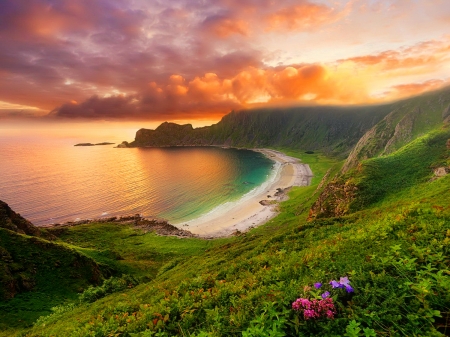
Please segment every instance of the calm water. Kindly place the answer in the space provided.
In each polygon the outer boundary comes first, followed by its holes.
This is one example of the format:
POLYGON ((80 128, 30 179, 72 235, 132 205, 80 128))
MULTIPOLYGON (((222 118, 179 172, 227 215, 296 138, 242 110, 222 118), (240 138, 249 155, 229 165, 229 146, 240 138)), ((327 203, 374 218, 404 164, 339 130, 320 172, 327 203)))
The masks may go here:
POLYGON ((273 163, 262 155, 251 151, 243 150, 202 147, 190 148, 175 148, 117 149, 112 146, 74 147, 77 142, 119 141, 123 139, 104 139, 48 137, 39 136, 7 135, 0 135, 0 199, 6 202, 17 212, 37 225, 92 218, 139 213, 148 217, 154 216, 164 218, 174 223, 193 219, 225 202, 238 199, 264 181, 270 173, 273 163))

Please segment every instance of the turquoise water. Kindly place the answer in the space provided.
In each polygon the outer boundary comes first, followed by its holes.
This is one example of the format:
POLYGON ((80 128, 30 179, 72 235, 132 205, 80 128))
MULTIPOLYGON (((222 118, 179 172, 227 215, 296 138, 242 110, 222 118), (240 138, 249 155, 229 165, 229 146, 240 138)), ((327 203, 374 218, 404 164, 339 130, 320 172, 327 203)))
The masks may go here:
MULTIPOLYGON (((210 211, 227 201, 235 201, 265 181, 271 172, 274 163, 259 153, 247 150, 227 149, 212 147, 117 149, 112 146, 74 147, 74 143, 92 141, 85 138, 47 138, 41 135, 35 137, 18 135, 0 136, 0 199, 6 202, 17 212, 37 225, 70 221, 78 219, 97 218, 138 213, 144 216, 164 218, 174 223, 190 220, 210 211)), ((103 139, 100 141, 117 141, 114 139, 103 139)))

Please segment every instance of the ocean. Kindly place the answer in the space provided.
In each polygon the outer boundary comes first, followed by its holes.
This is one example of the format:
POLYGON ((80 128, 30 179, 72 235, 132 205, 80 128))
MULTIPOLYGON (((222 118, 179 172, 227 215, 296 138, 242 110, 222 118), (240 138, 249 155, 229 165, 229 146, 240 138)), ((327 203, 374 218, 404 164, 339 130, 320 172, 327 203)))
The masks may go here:
POLYGON ((249 150, 227 149, 216 147, 187 147, 118 149, 111 145, 83 147, 74 147, 76 143, 87 142, 96 143, 106 141, 118 143, 123 140, 117 137, 101 138, 97 136, 75 135, 52 135, 45 132, 7 132, 0 133, 0 200, 8 203, 11 208, 36 225, 105 217, 140 214, 145 217, 155 217, 165 219, 174 224, 191 220, 211 211, 224 203, 235 202, 262 184, 271 174, 274 163, 263 155, 249 150))

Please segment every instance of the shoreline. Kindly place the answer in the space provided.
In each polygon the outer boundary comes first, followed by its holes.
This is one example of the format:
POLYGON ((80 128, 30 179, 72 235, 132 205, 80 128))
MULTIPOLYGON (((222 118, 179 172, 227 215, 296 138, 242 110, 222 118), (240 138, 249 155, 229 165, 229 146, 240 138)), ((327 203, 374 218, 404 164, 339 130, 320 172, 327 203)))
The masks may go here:
POLYGON ((148 219, 139 214, 117 217, 118 216, 92 219, 79 219, 62 223, 55 223, 36 226, 40 228, 56 228, 69 227, 97 222, 136 223, 143 221, 158 224, 163 224, 173 227, 169 230, 157 234, 182 237, 195 237, 205 239, 212 239, 232 236, 264 224, 279 213, 278 203, 288 199, 287 192, 294 186, 309 186, 313 175, 309 165, 301 163, 299 159, 287 155, 279 151, 267 149, 247 149, 261 153, 274 162, 274 169, 266 181, 249 192, 238 200, 220 205, 209 212, 191 220, 177 223, 170 223, 163 219, 154 218, 148 219))
POLYGON ((254 227, 260 226, 274 217, 279 213, 278 208, 278 203, 288 198, 287 193, 290 188, 294 186, 306 186, 310 185, 313 174, 308 164, 301 163, 299 159, 291 157, 279 151, 267 149, 248 149, 253 151, 262 153, 267 157, 275 162, 275 170, 265 183, 251 191, 236 202, 219 206, 210 212, 192 220, 173 224, 175 226, 181 229, 189 231, 201 238, 213 238, 226 237, 240 232, 244 232, 254 227))

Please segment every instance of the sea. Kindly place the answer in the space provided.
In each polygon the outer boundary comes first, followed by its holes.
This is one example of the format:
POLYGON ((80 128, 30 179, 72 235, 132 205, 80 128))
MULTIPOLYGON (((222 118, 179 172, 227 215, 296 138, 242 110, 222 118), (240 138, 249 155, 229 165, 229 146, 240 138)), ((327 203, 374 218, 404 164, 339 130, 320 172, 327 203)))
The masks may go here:
POLYGON ((124 148, 115 148, 123 139, 114 132, 106 139, 103 133, 92 130, 87 134, 84 130, 57 133, 31 130, 0 130, 0 200, 8 203, 11 208, 37 226, 70 221, 139 214, 144 217, 164 219, 174 224, 192 220, 214 210, 224 204, 237 203, 268 180, 274 170, 274 162, 260 153, 251 150, 215 147, 124 148), (85 142, 97 143, 114 141, 115 145, 73 146, 85 142))

